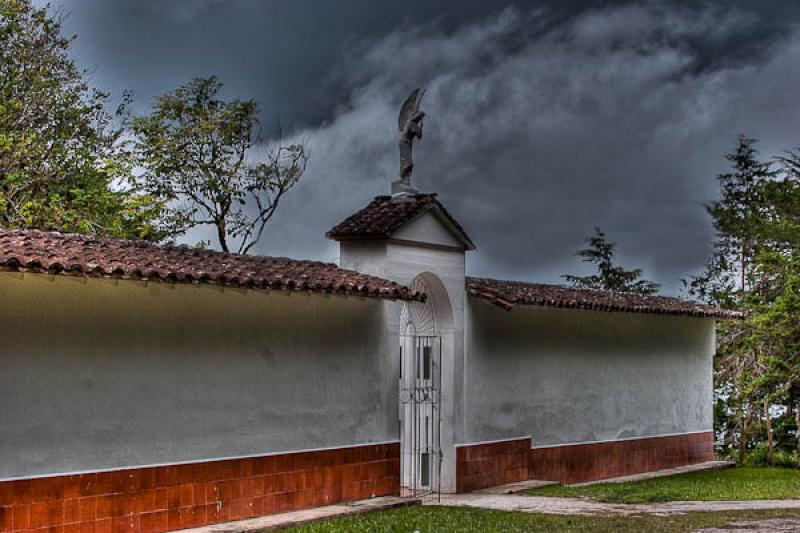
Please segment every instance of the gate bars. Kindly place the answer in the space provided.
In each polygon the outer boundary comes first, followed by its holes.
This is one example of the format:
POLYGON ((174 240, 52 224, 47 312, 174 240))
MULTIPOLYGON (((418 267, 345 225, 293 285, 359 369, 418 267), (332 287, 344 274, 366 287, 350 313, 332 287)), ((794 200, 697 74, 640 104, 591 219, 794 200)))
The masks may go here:
POLYGON ((400 392, 399 396, 401 447, 401 484, 406 494, 416 496, 434 493, 439 494, 441 489, 441 473, 442 457, 440 436, 441 386, 441 337, 435 336, 402 335, 401 344, 400 392))

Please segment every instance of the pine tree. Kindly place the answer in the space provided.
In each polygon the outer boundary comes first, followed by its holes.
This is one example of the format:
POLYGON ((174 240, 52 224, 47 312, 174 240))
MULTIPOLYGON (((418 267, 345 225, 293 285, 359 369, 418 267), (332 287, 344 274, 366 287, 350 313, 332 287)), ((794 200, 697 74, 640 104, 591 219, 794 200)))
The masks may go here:
POLYGON ((717 391, 715 425, 718 432, 725 437, 725 446, 738 446, 740 460, 760 439, 766 439, 770 458, 774 456, 772 433, 762 429, 772 427, 771 405, 782 402, 787 408, 787 420, 780 427, 794 427, 793 411, 800 413, 797 403, 800 383, 800 323, 796 317, 800 307, 800 174, 800 153, 791 151, 775 163, 759 159, 754 139, 741 136, 734 152, 725 156, 732 165, 732 172, 719 175, 720 199, 706 206, 716 232, 713 255, 704 272, 690 282, 690 292, 712 303, 725 307, 748 310, 748 320, 717 324, 718 347, 715 362, 715 387, 717 391))
POLYGON ((615 265, 613 259, 616 243, 608 242, 604 232, 595 227, 595 235, 587 239, 588 247, 579 251, 575 255, 582 258, 582 261, 595 264, 598 271, 596 275, 582 276, 567 275, 561 276, 576 286, 583 288, 598 289, 629 293, 653 294, 658 292, 660 285, 647 280, 641 279, 642 269, 626 270, 620 266, 615 265))
POLYGON ((768 184, 773 181, 777 173, 772 163, 759 160, 755 146, 756 140, 743 135, 738 138, 737 148, 724 157, 732 163, 733 171, 717 175, 720 188, 720 199, 706 205, 706 209, 712 219, 716 235, 713 254, 704 273, 694 278, 690 285, 690 291, 705 300, 726 307, 737 307, 754 282, 752 269, 753 259, 765 244, 762 238, 771 207, 767 197, 768 184))

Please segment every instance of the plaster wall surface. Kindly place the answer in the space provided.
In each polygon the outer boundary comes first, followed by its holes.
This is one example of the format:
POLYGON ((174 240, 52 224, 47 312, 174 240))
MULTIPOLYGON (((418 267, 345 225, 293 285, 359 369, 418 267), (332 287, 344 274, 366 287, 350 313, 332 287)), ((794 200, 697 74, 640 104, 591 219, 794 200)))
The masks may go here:
POLYGON ((509 312, 482 301, 470 298, 467 304, 468 329, 466 353, 465 387, 469 392, 465 401, 466 430, 463 442, 477 442, 531 435, 533 446, 564 444, 712 430, 712 362, 714 350, 714 321, 710 319, 528 307, 519 307, 509 312))
POLYGON ((399 229, 393 234, 393 238, 411 241, 445 246, 462 247, 461 243, 455 238, 450 230, 444 226, 437 216, 428 211, 399 229))
POLYGON ((385 278, 386 264, 386 243, 381 241, 378 242, 366 240, 340 241, 340 258, 339 265, 341 268, 348 269, 367 274, 385 278))
POLYGON ((0 478, 158 464, 396 440, 398 436, 393 352, 386 352, 383 302, 375 299, 153 283, 75 278, 37 274, 0 273, 0 456, 0 478))

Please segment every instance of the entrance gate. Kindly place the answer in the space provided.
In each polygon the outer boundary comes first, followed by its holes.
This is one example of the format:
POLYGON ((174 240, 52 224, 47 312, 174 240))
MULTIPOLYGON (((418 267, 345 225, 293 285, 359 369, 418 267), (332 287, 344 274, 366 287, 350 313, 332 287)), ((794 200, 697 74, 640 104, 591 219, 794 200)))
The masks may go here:
POLYGON ((438 493, 440 489, 441 467, 440 419, 441 361, 441 339, 437 336, 404 335, 401 342, 400 353, 401 364, 399 394, 401 446, 401 484, 406 494, 414 496, 427 493, 438 493))
MULTIPOLYGON (((401 445, 401 484, 404 495, 417 495, 431 493, 439 493, 441 489, 441 469, 442 457, 440 436, 442 363, 442 342, 437 330, 436 319, 431 298, 423 302, 407 302, 402 305, 400 321, 399 425, 401 445)), ((421 279, 417 278, 411 285, 412 290, 429 293, 421 279)))

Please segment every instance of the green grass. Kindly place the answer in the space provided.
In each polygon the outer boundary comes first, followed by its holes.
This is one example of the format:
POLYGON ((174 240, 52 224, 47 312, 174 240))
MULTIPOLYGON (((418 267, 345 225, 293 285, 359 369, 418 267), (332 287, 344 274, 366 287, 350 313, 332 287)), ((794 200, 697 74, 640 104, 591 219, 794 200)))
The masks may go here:
POLYGON ((706 471, 633 482, 600 484, 583 487, 552 486, 528 490, 524 494, 536 496, 588 497, 604 502, 629 503, 700 500, 800 499, 800 470, 787 468, 748 468, 742 467, 706 471))
POLYGON ((662 517, 640 515, 624 517, 563 516, 486 510, 480 509, 413 506, 409 507, 317 522, 289 529, 293 533, 357 533, 361 532, 398 533, 446 533, 479 532, 483 533, 546 532, 615 532, 619 533, 662 532, 667 533, 692 531, 703 527, 721 527, 733 521, 775 518, 800 518, 800 510, 783 510, 707 513, 692 513, 678 516, 662 517))

